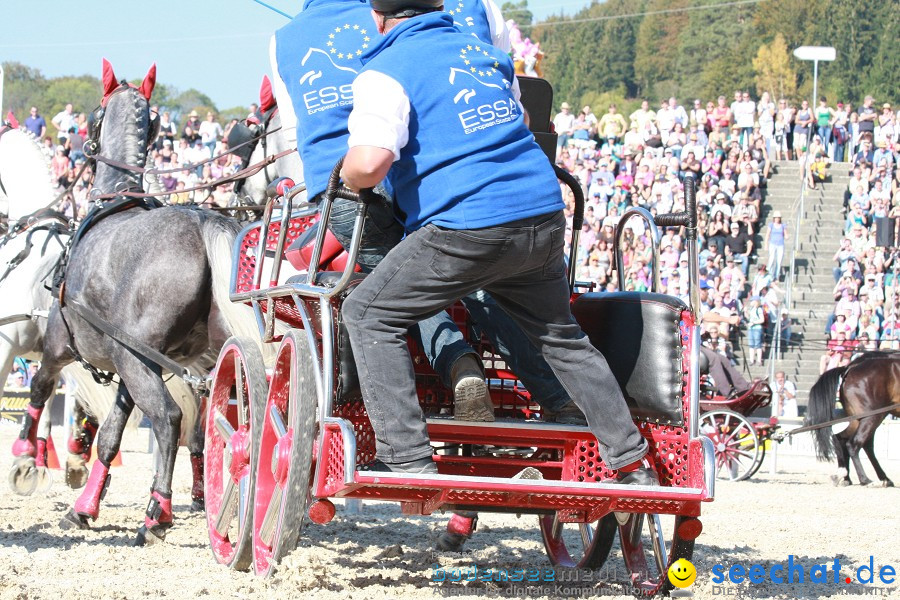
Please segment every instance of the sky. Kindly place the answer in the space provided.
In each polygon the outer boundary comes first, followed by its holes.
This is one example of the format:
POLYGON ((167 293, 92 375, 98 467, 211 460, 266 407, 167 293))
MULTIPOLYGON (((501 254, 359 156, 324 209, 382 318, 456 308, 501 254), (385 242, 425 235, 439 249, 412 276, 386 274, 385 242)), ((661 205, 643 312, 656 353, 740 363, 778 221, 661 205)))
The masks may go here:
MULTIPOLYGON (((268 44, 273 32, 287 22, 286 18, 250 0, 156 0, 150 3, 131 0, 84 0, 77 2, 54 0, 2 0, 2 33, 0 37, 0 62, 15 61, 40 70, 47 77, 90 74, 100 78, 102 57, 109 59, 118 78, 134 79, 143 78, 152 63, 157 62, 157 80, 182 91, 193 87, 209 95, 220 110, 245 105, 257 100, 262 75, 269 73, 268 44)), ((529 0, 528 4, 538 21, 551 14, 572 14, 589 4, 589 0, 529 0)), ((289 15, 300 11, 302 0, 263 0, 289 15)))

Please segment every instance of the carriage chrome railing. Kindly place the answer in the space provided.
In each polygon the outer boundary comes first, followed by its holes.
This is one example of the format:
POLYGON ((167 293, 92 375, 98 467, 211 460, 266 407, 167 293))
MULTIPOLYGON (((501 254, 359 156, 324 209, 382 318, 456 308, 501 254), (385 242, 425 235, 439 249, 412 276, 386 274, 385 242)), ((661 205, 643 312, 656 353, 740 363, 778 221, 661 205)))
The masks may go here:
MULTIPOLYGON (((318 298, 322 354, 322 364, 316 364, 317 382, 321 401, 319 406, 320 422, 332 422, 345 426, 342 420, 331 417, 336 368, 333 359, 334 337, 334 314, 331 308, 331 299, 346 289, 354 272, 362 237, 363 224, 366 213, 366 200, 357 193, 341 186, 338 178, 342 159, 333 171, 319 208, 320 220, 305 282, 295 282, 278 285, 285 236, 292 211, 291 197, 303 190, 298 186, 284 191, 281 224, 269 277, 270 287, 261 289, 263 265, 266 255, 266 235, 278 196, 268 198, 261 227, 254 274, 254 290, 231 293, 232 302, 250 302, 254 308, 263 341, 273 341, 275 320, 274 300, 290 296, 299 313, 312 345, 314 336, 313 315, 301 297, 318 298), (356 201, 356 211, 347 262, 337 282, 329 286, 318 284, 319 264, 334 198, 341 198, 356 201), (261 302, 266 302, 266 312, 262 311, 261 302)), ((691 349, 688 370, 689 410, 688 421, 690 439, 700 439, 704 456, 704 477, 709 499, 715 495, 715 456, 711 439, 699 434, 699 370, 700 348, 699 321, 699 256, 697 224, 696 180, 688 174, 685 179, 686 211, 654 216, 644 208, 636 207, 626 210, 617 227, 615 248, 620 290, 624 280, 620 244, 625 222, 635 215, 646 222, 651 233, 653 264, 653 291, 659 290, 659 226, 684 226, 689 260, 689 296, 688 309, 693 318, 690 334, 691 349)), ((569 256, 575 256, 584 208, 584 196, 579 184, 570 174, 554 166, 557 176, 572 188, 575 199, 575 216, 569 256)), ((570 260, 568 266, 568 281, 572 290, 575 286, 576 260, 570 260)), ((345 464, 347 481, 352 481, 352 463, 345 464)), ((235 246, 235 265, 241 245, 240 236, 235 246)), ((232 290, 235 290, 236 267, 232 281, 232 290)))
POLYGON ((689 434, 692 439, 700 438, 704 450, 707 487, 714 494, 715 476, 714 469, 715 461, 712 443, 707 436, 699 436, 699 424, 700 408, 699 404, 700 320, 699 305, 699 254, 697 224, 696 180, 690 173, 684 179, 685 197, 685 212, 653 216, 648 210, 642 207, 632 207, 626 210, 619 220, 616 230, 616 237, 614 249, 617 269, 619 290, 624 292, 624 260, 621 245, 626 223, 632 218, 639 218, 643 220, 650 234, 652 264, 651 291, 656 292, 660 291, 659 248, 661 237, 659 231, 660 226, 685 226, 685 238, 688 255, 688 308, 692 316, 693 324, 690 329, 691 343, 690 361, 688 366, 689 410, 689 434))

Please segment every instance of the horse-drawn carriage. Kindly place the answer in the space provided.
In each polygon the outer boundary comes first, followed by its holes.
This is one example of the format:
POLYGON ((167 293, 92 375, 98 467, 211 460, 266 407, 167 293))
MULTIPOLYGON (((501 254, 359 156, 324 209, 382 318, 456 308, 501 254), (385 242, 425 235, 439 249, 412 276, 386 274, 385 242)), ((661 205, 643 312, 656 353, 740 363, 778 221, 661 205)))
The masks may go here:
MULTIPOLYGON (((693 178, 686 181, 688 212, 654 217, 642 209, 632 209, 623 218, 644 218, 656 242, 658 225, 686 225, 691 255, 691 304, 659 293, 587 293, 574 298, 573 312, 590 339, 603 352, 623 389, 637 424, 650 445, 649 458, 660 477, 659 486, 624 486, 613 483, 615 474, 602 463, 595 439, 586 427, 545 422, 540 407, 484 340, 471 335, 469 340, 483 356, 498 421, 489 423, 454 421, 452 393, 431 370, 413 341, 409 343, 416 370, 418 392, 440 475, 411 475, 367 471, 364 467, 374 459, 374 436, 359 391, 354 360, 341 316, 341 303, 363 276, 353 272, 366 210, 366 200, 338 185, 337 168, 319 212, 309 205, 294 211, 291 187, 283 185, 267 205, 263 220, 245 228, 235 241, 231 300, 252 305, 264 343, 278 345, 273 369, 267 371, 253 341, 233 338, 222 351, 212 381, 207 422, 206 489, 208 526, 213 553, 220 562, 266 574, 297 544, 305 519, 325 524, 335 516, 334 499, 369 499, 400 502, 404 513, 422 515, 451 510, 507 512, 536 515, 548 556, 554 565, 599 568, 608 558, 617 530, 631 583, 647 594, 668 587, 667 568, 675 559, 690 558, 700 526, 701 502, 712 500, 714 489, 713 444, 699 432, 696 207, 693 178), (359 200, 354 236, 347 256, 336 258, 324 248, 331 201, 337 197, 359 200), (280 283, 285 249, 320 217, 321 221, 309 254, 308 271, 280 283), (540 472, 541 479, 512 478, 528 466, 540 472), (566 531, 567 524, 579 531, 578 545, 566 531)), ((557 172, 576 194, 578 222, 584 204, 580 188, 565 172, 557 172)), ((450 310, 462 331, 471 332, 464 309, 459 304, 450 310)))

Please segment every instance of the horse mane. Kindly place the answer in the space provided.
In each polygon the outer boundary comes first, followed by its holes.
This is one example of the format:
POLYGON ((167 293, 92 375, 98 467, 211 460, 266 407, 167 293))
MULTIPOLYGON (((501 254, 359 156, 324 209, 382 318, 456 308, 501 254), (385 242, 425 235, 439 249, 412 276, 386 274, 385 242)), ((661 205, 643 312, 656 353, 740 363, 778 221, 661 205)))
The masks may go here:
MULTIPOLYGON (((149 103, 137 89, 129 87, 124 90, 109 97, 101 132, 100 149, 101 154, 136 167, 142 167, 146 164, 148 153, 148 137, 150 133, 149 103), (115 123, 110 121, 112 110, 119 110, 119 104, 127 97, 131 103, 131 118, 115 123)), ((94 187, 105 193, 114 191, 116 184, 123 180, 132 180, 136 188, 141 186, 141 178, 138 173, 111 167, 98 161, 94 187)))
POLYGON ((31 213, 40 208, 48 206, 55 198, 55 183, 52 179, 50 160, 44 152, 39 139, 32 132, 22 129, 14 129, 6 132, 0 139, 0 176, 6 189, 9 203, 9 217, 14 220, 31 213))

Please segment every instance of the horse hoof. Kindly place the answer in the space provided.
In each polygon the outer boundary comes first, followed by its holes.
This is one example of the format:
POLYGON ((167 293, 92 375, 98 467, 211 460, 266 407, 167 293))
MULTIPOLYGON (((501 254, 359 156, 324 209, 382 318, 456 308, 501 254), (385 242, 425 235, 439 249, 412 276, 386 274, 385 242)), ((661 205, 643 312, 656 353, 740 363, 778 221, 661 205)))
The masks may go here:
POLYGON ((19 456, 14 461, 8 477, 8 482, 11 490, 15 493, 22 496, 28 496, 32 494, 38 486, 39 482, 39 475, 35 463, 35 458, 28 456, 19 456))
POLYGON ((831 478, 834 486, 839 487, 846 487, 852 484, 848 479, 841 477, 837 475, 832 475, 831 478))
POLYGON ((203 497, 198 499, 194 499, 191 505, 190 510, 192 512, 201 512, 205 510, 205 503, 203 497))
POLYGON ((149 546, 164 542, 168 530, 172 524, 156 524, 149 528, 145 525, 140 528, 134 542, 134 546, 138 547, 145 546, 149 546))
POLYGON ((88 516, 81 515, 70 509, 70 510, 61 520, 59 524, 60 528, 66 530, 86 530, 90 529, 88 516))
POLYGON ((861 480, 859 483, 860 486, 868 486, 872 483, 871 480, 861 480))
POLYGON ((37 479, 36 491, 41 494, 44 494, 48 492, 52 486, 53 482, 53 478, 52 471, 47 467, 36 467, 37 479))
POLYGON ((884 479, 886 480, 880 480, 878 484, 878 487, 889 488, 894 486, 893 482, 888 479, 884 479))
POLYGON ((86 483, 89 476, 89 471, 80 455, 71 455, 67 458, 65 474, 66 483, 72 489, 81 489, 86 483))
POLYGON ((66 484, 72 489, 79 489, 85 486, 89 476, 89 470, 84 466, 74 468, 70 468, 67 466, 65 474, 66 484))

